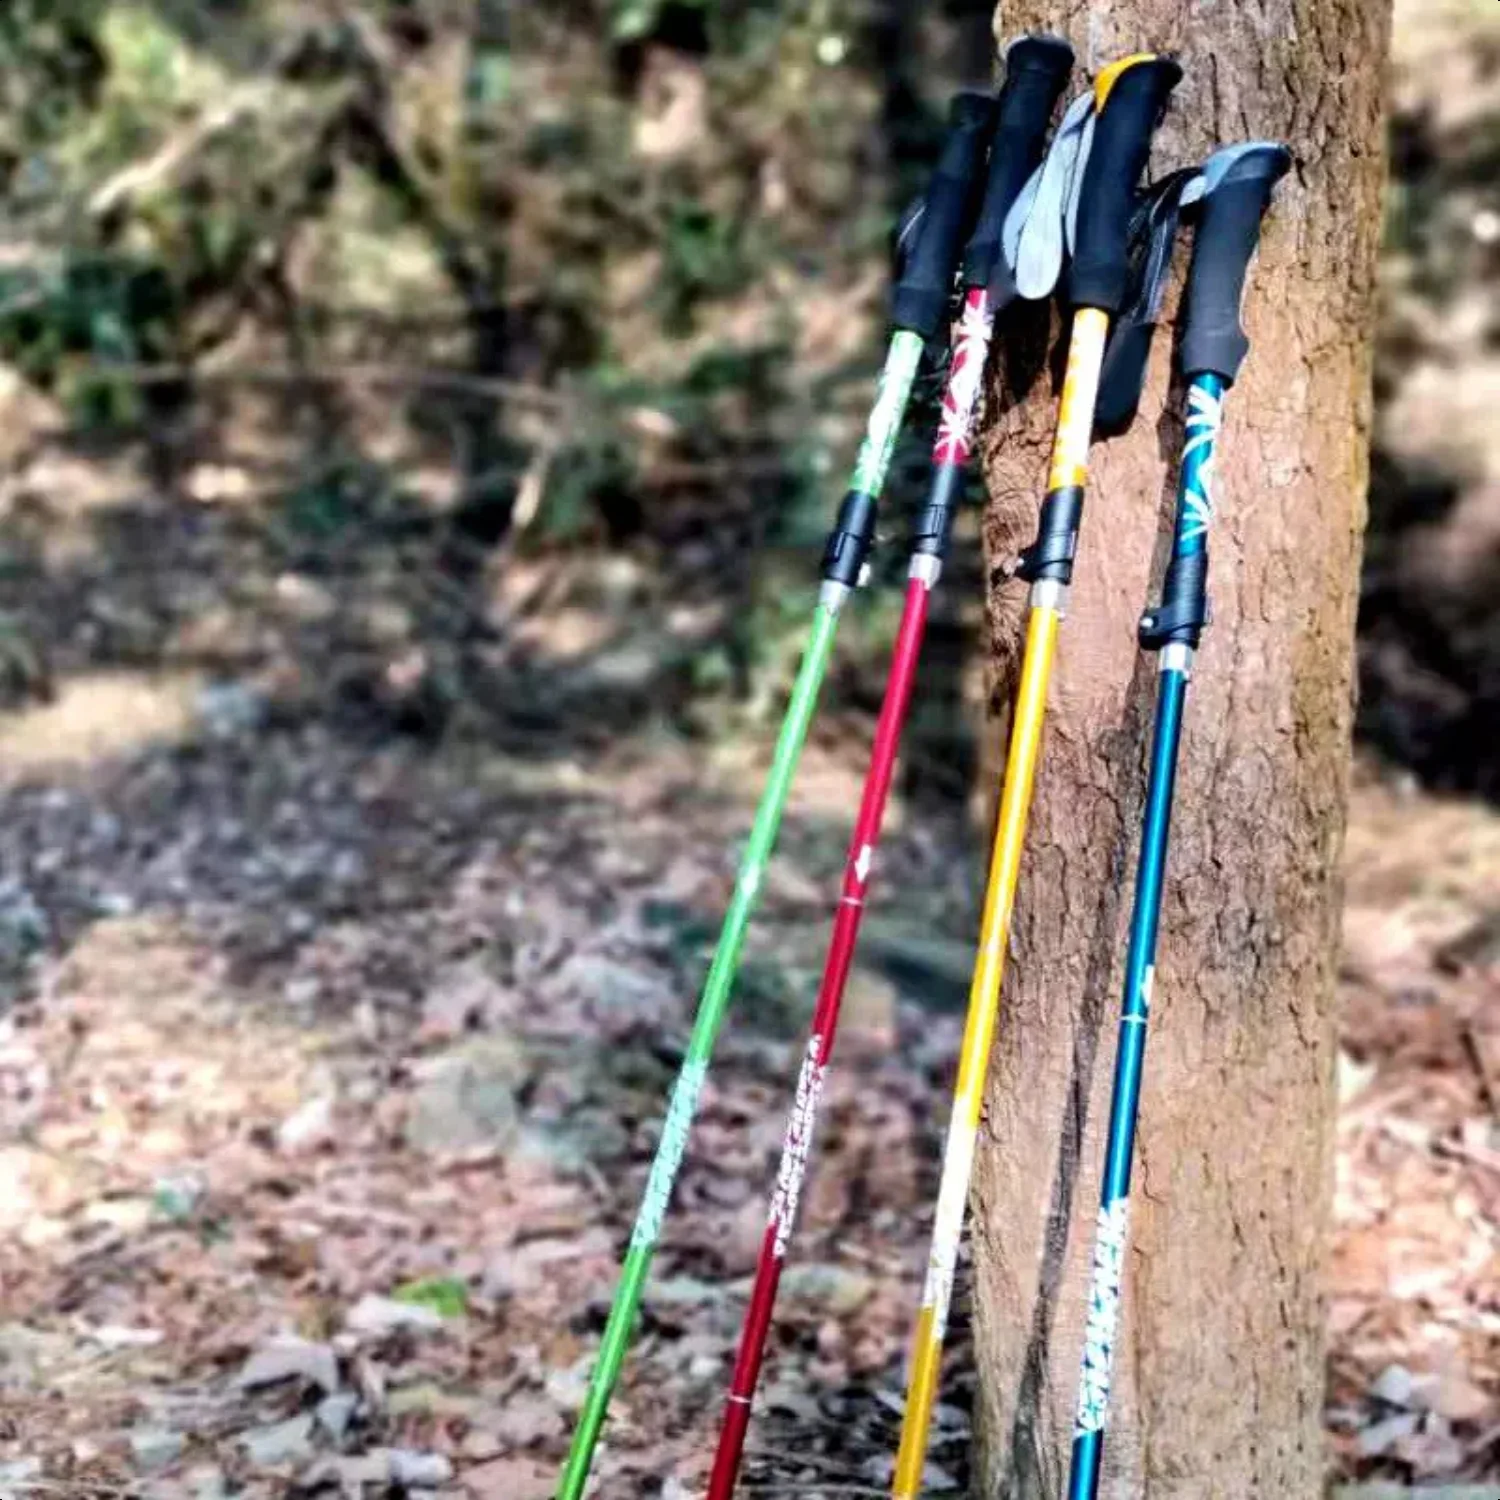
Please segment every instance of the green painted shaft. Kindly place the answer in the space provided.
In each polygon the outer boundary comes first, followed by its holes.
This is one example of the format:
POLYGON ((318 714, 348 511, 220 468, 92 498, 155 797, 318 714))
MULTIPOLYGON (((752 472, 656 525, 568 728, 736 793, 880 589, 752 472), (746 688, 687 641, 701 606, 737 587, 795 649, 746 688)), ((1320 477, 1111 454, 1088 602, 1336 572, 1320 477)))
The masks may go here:
POLYGON ((780 823, 789 788, 816 703, 836 633, 837 613, 821 605, 816 614, 812 641, 804 657, 730 905, 703 992, 682 1068, 674 1085, 661 1138, 650 1172, 595 1368, 558 1493, 558 1500, 578 1500, 583 1494, 600 1428, 631 1337, 645 1282, 674 1182, 680 1167, 711 1053, 729 1000, 748 923, 780 823))
POLYGON ((878 499, 883 490, 891 459, 924 349, 924 340, 917 334, 902 330, 893 334, 880 378, 876 400, 870 415, 866 434, 856 461, 851 487, 878 499))
MULTIPOLYGON (((632 1335, 649 1268, 738 968, 745 935, 782 819, 791 786, 831 656, 839 618, 839 601, 823 600, 815 612, 812 631, 777 740, 772 762, 699 1004, 685 1058, 676 1081, 585 1401, 557 1493, 557 1500, 583 1500, 602 1423, 632 1335)), ((854 486, 876 498, 880 494, 920 359, 923 341, 915 335, 901 331, 893 335, 855 473, 854 486)))

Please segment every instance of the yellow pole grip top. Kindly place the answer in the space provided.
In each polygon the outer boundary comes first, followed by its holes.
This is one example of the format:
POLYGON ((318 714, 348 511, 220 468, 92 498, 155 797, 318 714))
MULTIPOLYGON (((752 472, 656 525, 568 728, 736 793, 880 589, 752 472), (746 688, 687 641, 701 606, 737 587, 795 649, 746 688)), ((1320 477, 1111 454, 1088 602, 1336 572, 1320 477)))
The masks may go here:
POLYGON ((1136 66, 1157 61, 1160 54, 1148 53, 1137 53, 1118 60, 1104 68, 1096 78, 1094 88, 1096 113, 1102 112, 1108 97, 1114 85, 1125 72, 1136 66))

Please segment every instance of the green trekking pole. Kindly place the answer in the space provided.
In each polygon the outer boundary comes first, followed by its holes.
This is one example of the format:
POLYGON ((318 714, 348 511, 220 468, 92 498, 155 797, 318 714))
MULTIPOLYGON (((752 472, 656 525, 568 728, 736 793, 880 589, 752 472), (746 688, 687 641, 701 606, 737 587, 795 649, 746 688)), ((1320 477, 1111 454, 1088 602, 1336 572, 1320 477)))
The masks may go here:
POLYGON ((905 227, 892 303, 893 330, 863 445, 823 557, 822 582, 811 635, 777 740, 772 763, 699 1004, 685 1057, 673 1090, 590 1383, 558 1489, 557 1500, 582 1500, 609 1402, 631 1338, 646 1279, 737 970, 744 939, 826 671, 842 607, 861 579, 875 538, 876 508, 926 342, 940 329, 948 309, 958 258, 972 215, 995 103, 988 94, 962 93, 953 102, 948 136, 919 213, 905 227))

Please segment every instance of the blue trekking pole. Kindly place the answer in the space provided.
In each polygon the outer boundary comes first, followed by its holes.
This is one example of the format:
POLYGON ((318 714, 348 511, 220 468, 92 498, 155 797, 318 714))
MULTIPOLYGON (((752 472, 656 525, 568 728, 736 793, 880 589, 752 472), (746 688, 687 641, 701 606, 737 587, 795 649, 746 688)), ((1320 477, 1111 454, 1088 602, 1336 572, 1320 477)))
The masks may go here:
POLYGON ((1201 203, 1180 344, 1181 369, 1188 382, 1186 429, 1172 549, 1160 604, 1143 615, 1139 632, 1142 649, 1160 653, 1159 683, 1142 840, 1131 923, 1122 1010, 1068 1491, 1069 1500, 1094 1500, 1098 1493, 1127 1236, 1128 1198, 1183 708, 1194 655, 1207 620, 1207 534, 1213 511, 1212 475, 1225 397, 1250 347, 1239 320, 1244 285, 1274 186, 1292 163, 1286 147, 1268 142, 1226 148, 1211 156, 1181 198, 1201 203))

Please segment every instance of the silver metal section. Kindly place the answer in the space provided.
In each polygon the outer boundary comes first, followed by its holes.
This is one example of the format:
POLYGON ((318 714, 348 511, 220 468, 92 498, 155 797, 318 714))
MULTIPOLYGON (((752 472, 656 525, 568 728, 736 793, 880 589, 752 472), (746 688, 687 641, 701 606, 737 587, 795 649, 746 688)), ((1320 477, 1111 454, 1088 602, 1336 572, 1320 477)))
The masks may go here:
POLYGON ((1186 643, 1172 642, 1161 648, 1159 666, 1159 672, 1174 671, 1191 678, 1194 655, 1194 649, 1186 643))
POLYGON ((826 580, 821 585, 818 598, 819 605, 836 615, 840 612, 851 591, 847 585, 836 581, 826 580))
POLYGON ((941 577, 943 565, 941 559, 931 554, 922 553, 914 555, 911 560, 908 577, 913 580, 919 580, 930 590, 935 587, 941 577))
POLYGON ((1065 615, 1069 596, 1069 586, 1056 580, 1042 579, 1033 584, 1028 598, 1031 608, 1051 608, 1061 615, 1065 615))

